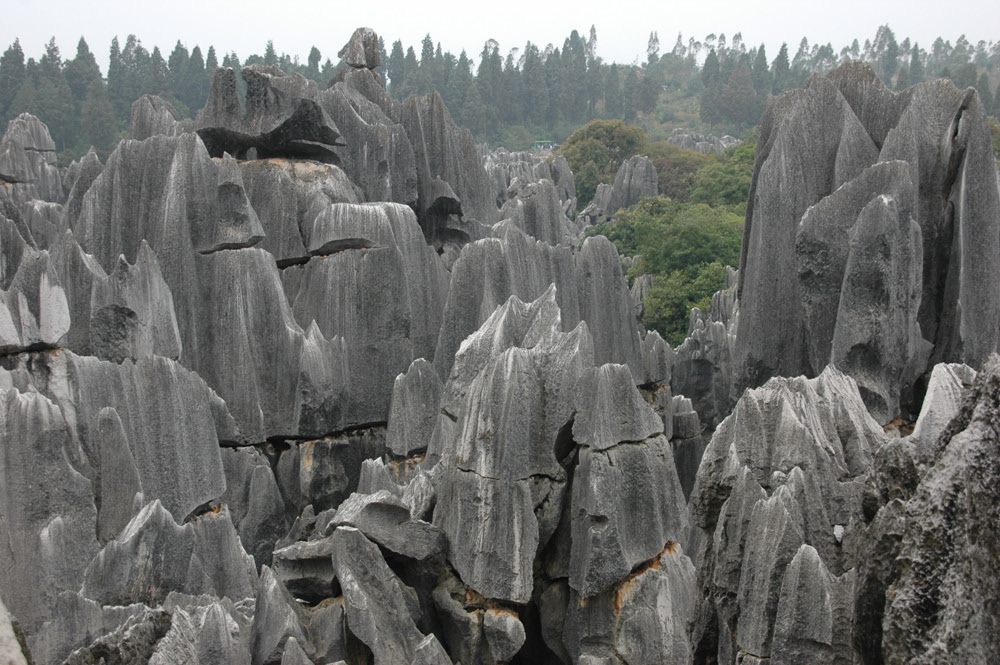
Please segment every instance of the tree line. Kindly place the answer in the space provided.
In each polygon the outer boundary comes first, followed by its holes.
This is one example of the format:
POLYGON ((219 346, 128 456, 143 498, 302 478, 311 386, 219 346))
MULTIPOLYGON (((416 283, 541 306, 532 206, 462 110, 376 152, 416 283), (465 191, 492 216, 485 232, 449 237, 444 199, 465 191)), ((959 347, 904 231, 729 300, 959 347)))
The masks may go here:
MULTIPOLYGON (((399 98, 436 91, 442 96, 458 125, 471 129, 477 140, 522 150, 538 139, 561 141, 593 118, 616 119, 641 124, 654 138, 677 125, 701 131, 741 133, 758 123, 767 99, 850 60, 868 61, 890 88, 900 89, 929 78, 951 77, 959 87, 976 86, 989 110, 996 116, 1000 86, 1000 43, 936 40, 927 50, 908 38, 899 41, 889 26, 881 26, 873 38, 835 50, 832 44, 812 44, 803 37, 793 55, 786 42, 770 60, 763 44, 750 47, 740 35, 709 34, 703 39, 677 37, 672 49, 661 51, 658 33, 650 33, 644 63, 607 63, 599 56, 596 29, 592 26, 585 37, 575 30, 559 45, 528 43, 505 51, 496 40, 489 40, 474 58, 463 51, 456 57, 427 35, 416 49, 397 40, 383 56, 384 66, 379 70, 392 97, 399 98)), ((288 73, 299 73, 325 87, 344 64, 327 58, 313 45, 305 62, 278 52, 269 41, 263 52, 241 59, 233 51, 219 56, 214 47, 189 49, 179 41, 165 58, 157 46, 150 51, 132 34, 122 42, 116 37, 110 45, 108 72, 103 75, 86 41, 81 37, 74 58, 65 60, 53 38, 40 59, 26 58, 18 39, 0 57, 0 123, 27 110, 47 123, 65 161, 81 154, 92 145, 104 155, 127 133, 131 104, 143 94, 158 94, 171 102, 182 116, 193 117, 205 102, 216 66, 242 67, 257 63, 273 65, 288 73)))

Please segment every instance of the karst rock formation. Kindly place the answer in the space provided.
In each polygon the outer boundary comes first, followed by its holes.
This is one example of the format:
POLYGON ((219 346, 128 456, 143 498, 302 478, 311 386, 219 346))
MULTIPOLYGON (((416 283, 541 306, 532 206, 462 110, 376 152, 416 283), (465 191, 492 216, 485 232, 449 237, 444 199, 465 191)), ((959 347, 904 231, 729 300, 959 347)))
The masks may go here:
POLYGON ((383 90, 378 36, 361 27, 339 55, 349 66, 325 89, 269 66, 244 67, 247 96, 241 103, 232 69, 217 69, 207 103, 195 120, 182 120, 166 100, 146 95, 133 105, 131 134, 102 162, 94 152, 60 170, 46 125, 26 113, 9 123, 0 151, 0 663, 246 665, 564 663, 568 665, 687 663, 990 663, 999 659, 1000 597, 994 577, 1000 561, 1000 188, 978 95, 938 81, 890 93, 864 65, 848 65, 770 102, 762 125, 739 268, 706 312, 692 311, 688 340, 674 349, 638 322, 645 281, 630 286, 615 246, 585 229, 658 190, 651 161, 632 157, 578 218, 574 179, 565 159, 488 150, 457 127, 436 93, 397 102, 383 90))

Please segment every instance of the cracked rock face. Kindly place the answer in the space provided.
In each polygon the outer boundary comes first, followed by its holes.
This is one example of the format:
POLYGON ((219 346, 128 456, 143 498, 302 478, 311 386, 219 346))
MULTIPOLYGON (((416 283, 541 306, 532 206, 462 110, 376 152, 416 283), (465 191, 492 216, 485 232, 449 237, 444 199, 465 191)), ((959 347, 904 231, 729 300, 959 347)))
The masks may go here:
POLYGON ((1000 193, 987 149, 988 125, 976 91, 959 91, 945 81, 926 82, 896 94, 886 89, 867 65, 849 64, 771 101, 763 118, 747 213, 740 269, 741 332, 735 344, 734 390, 761 385, 771 376, 817 375, 831 361, 856 379, 871 413, 884 425, 901 413, 914 415, 919 402, 918 378, 939 362, 964 362, 977 367, 997 347, 1000 312, 996 280, 989 279, 1000 259, 1000 193))
POLYGON ((94 150, 61 172, 46 127, 31 115, 11 121, 0 148, 0 661, 45 663, 497 665, 508 662, 581 664, 993 662, 997 629, 997 459, 1000 359, 996 355, 997 194, 979 99, 940 81, 890 93, 864 66, 847 66, 771 102, 762 127, 742 262, 706 311, 692 310, 687 340, 675 350, 637 322, 649 280, 625 281, 625 259, 605 237, 583 238, 583 226, 656 192, 656 174, 646 157, 631 158, 577 221, 575 183, 565 159, 489 150, 456 126, 437 94, 394 101, 381 84, 379 37, 362 27, 340 53, 348 65, 326 89, 270 66, 245 67, 246 105, 239 102, 234 71, 220 68, 198 121, 182 120, 165 100, 146 95, 132 106, 132 133, 102 163, 94 150))

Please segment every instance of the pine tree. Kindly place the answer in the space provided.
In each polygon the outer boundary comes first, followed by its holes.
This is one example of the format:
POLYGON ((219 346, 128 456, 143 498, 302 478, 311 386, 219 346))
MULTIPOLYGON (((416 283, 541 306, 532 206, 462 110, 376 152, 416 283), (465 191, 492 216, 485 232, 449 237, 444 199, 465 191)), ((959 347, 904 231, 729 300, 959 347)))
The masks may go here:
POLYGON ((772 93, 776 95, 786 91, 791 88, 791 72, 788 54, 788 48, 787 43, 783 43, 779 51, 778 55, 772 63, 773 81, 772 93))
POLYGON ((214 46, 210 45, 206 54, 205 61, 205 70, 208 75, 210 80, 219 65, 217 55, 214 46))
POLYGON ((989 80, 987 73, 983 72, 980 76, 976 87, 978 91, 984 108, 987 114, 989 114, 993 108, 994 102, 989 80))
POLYGON ((76 57, 72 60, 67 62, 63 72, 67 82, 76 100, 81 103, 86 98, 90 85, 93 81, 101 78, 101 73, 94 57, 85 39, 81 37, 78 43, 76 57))
POLYGON ((478 83, 474 80, 469 86, 464 104, 462 108, 462 117, 464 126, 472 132, 475 137, 483 137, 487 129, 488 120, 487 115, 487 109, 481 96, 478 83))
POLYGON ((279 60, 272 40, 268 40, 266 46, 263 60, 265 65, 277 65, 279 60))
MULTIPOLYGON (((181 82, 184 67, 189 57, 188 49, 178 40, 167 61, 170 74, 171 91, 178 96, 182 87, 181 82)), ((114 105, 114 100, 112 97, 112 102, 114 105)))
POLYGON ((444 99, 447 106, 452 112, 453 118, 458 125, 466 127, 462 113, 468 90, 472 82, 471 64, 464 49, 460 55, 453 73, 450 77, 444 95, 444 99))
POLYGON ((722 90, 720 100, 722 110, 726 118, 741 128, 744 123, 752 124, 755 120, 756 95, 752 83, 752 76, 750 68, 742 61, 733 71, 722 90))
POLYGON ((26 75, 24 55, 18 40, 16 39, 0 57, 0 115, 1 127, 5 127, 8 120, 14 116, 9 111, 14 100, 24 83, 26 75))
POLYGON ((650 64, 655 64, 659 59, 659 54, 660 44, 657 31, 652 31, 650 34, 647 45, 647 62, 650 64))
POLYGON ((611 118, 620 118, 623 112, 623 105, 621 85, 619 70, 616 63, 612 63, 608 70, 608 72, 605 82, 604 96, 605 104, 605 114, 611 118))
POLYGON ((169 71, 168 66, 161 53, 158 47, 154 47, 150 57, 147 69, 142 74, 142 90, 143 94, 151 94, 163 96, 165 98, 169 98, 169 71))
POLYGON ((204 61, 200 47, 196 45, 192 50, 189 57, 184 65, 176 94, 182 103, 187 106, 192 117, 205 103, 209 87, 209 80, 206 74, 204 61))
POLYGON ((312 46, 308 58, 307 73, 307 77, 314 80, 319 80, 320 72, 319 66, 322 59, 321 53, 317 47, 312 46))
POLYGON ((636 106, 638 111, 649 114, 655 111, 659 94, 662 89, 662 85, 647 71, 646 74, 639 83, 639 87, 636 106))
POLYGON ((398 94, 406 75, 406 66, 405 57, 401 41, 397 39, 393 44, 391 53, 387 63, 387 71, 390 83, 389 90, 390 94, 396 98, 401 98, 398 94))
POLYGON ((50 64, 50 68, 42 69, 35 97, 36 114, 47 125, 58 150, 62 151, 71 147, 77 132, 77 124, 78 116, 72 93, 60 69, 52 69, 50 64))
POLYGON ((770 95, 773 85, 773 79, 769 67, 764 44, 762 43, 754 54, 752 70, 753 87, 758 97, 762 100, 766 99, 770 95))
POLYGON ((911 86, 909 73, 910 71, 908 63, 904 63, 900 69, 896 77, 895 90, 903 90, 911 86))
POLYGON ((525 45, 522 68, 524 92, 524 116, 530 123, 540 126, 544 124, 548 112, 549 92, 539 48, 529 41, 525 45))
POLYGON ((32 76, 26 76, 20 88, 8 108, 9 119, 12 119, 18 115, 25 112, 32 113, 37 113, 36 100, 36 90, 32 76))
POLYGON ((81 112, 81 124, 85 141, 95 148, 99 155, 104 159, 114 147, 115 140, 117 136, 117 128, 113 109, 108 99, 103 81, 97 78, 90 83, 81 112))
POLYGON ((634 122, 636 118, 636 100, 639 84, 638 75, 635 68, 631 67, 624 80, 622 97, 623 103, 623 112, 625 122, 630 124, 634 122))
POLYGON ((911 51, 911 56, 909 66, 909 79, 911 86, 923 82, 925 78, 924 66, 920 51, 919 45, 915 42, 911 51))

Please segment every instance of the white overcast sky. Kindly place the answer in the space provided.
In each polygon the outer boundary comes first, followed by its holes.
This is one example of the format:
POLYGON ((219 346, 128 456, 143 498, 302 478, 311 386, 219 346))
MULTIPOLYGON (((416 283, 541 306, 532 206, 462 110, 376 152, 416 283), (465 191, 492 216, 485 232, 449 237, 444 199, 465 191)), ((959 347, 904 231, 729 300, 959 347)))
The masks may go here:
POLYGON ((586 37, 592 24, 596 26, 599 57, 622 64, 644 59, 649 32, 657 30, 663 52, 672 48, 678 32, 701 39, 710 33, 732 35, 740 31, 749 47, 764 42, 770 60, 786 40, 793 55, 803 35, 812 43, 832 43, 836 51, 856 39, 873 38, 879 25, 888 23, 900 41, 908 36, 927 49, 938 35, 953 43, 963 33, 974 44, 980 40, 1000 42, 1000 3, 995 0, 889 0, 839 0, 814 4, 803 0, 696 0, 683 3, 633 0, 529 0, 520 2, 480 0, 411 1, 383 0, 245 0, 236 3, 217 0, 159 0, 155 2, 113 2, 109 0, 0 0, 0 50, 19 38, 27 57, 39 58, 48 39, 54 36, 64 58, 72 58, 81 35, 85 37, 105 76, 111 39, 117 35, 122 43, 133 32, 149 50, 158 45, 166 58, 178 39, 188 47, 214 45, 219 56, 234 50, 242 60, 252 53, 263 54, 266 41, 272 39, 278 52, 306 59, 312 45, 332 60, 357 26, 373 27, 385 40, 388 51, 397 38, 419 51, 420 41, 427 32, 444 50, 476 57, 487 39, 497 39, 503 54, 529 40, 543 47, 550 42, 559 47, 574 28, 586 37))

